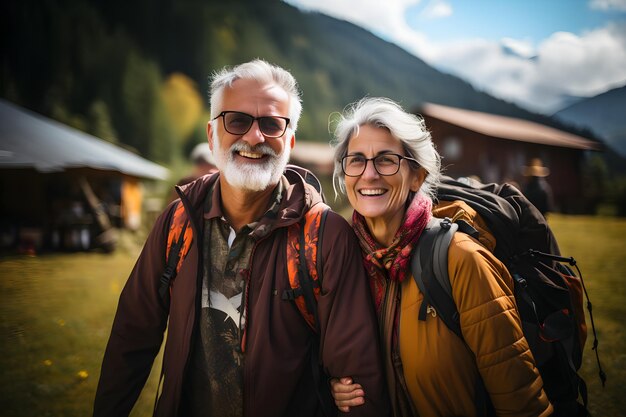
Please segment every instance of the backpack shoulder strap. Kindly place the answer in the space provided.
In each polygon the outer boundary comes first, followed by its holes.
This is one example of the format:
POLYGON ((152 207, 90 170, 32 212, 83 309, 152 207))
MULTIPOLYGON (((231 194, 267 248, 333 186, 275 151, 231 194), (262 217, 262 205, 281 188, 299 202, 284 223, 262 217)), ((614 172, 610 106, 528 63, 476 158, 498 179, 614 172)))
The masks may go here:
POLYGON ((420 309, 418 319, 424 321, 430 305, 450 330, 462 338, 458 311, 452 295, 452 290, 448 274, 448 249, 453 236, 459 226, 448 218, 442 219, 433 218, 422 233, 411 261, 413 277, 418 287, 424 296, 420 309))
POLYGON ((299 309, 305 319, 312 316, 313 325, 307 320, 308 325, 315 331, 316 341, 312 343, 312 349, 310 359, 314 383, 317 388, 317 394, 323 414, 328 417, 336 415, 336 410, 334 402, 327 389, 328 377, 320 366, 320 328, 317 302, 321 290, 323 275, 322 265, 323 261, 321 250, 322 239, 325 222, 330 207, 323 203, 318 203, 306 213, 304 225, 299 236, 300 261, 304 256, 304 262, 300 262, 299 268, 300 282, 308 312, 299 309))
POLYGON ((325 203, 318 203, 309 210, 300 222, 288 227, 287 255, 287 270, 291 289, 283 290, 282 299, 294 301, 304 319, 312 330, 319 334, 319 323, 317 311, 317 301, 321 289, 322 273, 321 240, 327 214, 330 208, 325 203))
POLYGON ((193 238, 193 233, 192 228, 189 228, 189 219, 184 209, 182 201, 179 201, 170 222, 167 239, 166 260, 166 267, 160 278, 159 293, 161 299, 165 302, 172 283, 181 267, 184 259, 190 249, 193 238))
MULTIPOLYGON (((459 313, 452 295, 452 291, 448 271, 448 249, 454 234, 459 230, 471 232, 471 229, 461 226, 447 218, 441 219, 433 218, 422 233, 411 261, 413 277, 424 296, 420 309, 418 319, 425 320, 429 305, 433 307, 435 312, 448 328, 458 336, 461 340, 465 342, 461 329, 459 313)), ((478 415, 495 416, 494 410, 482 379, 479 375, 475 383, 477 387, 474 398, 474 403, 478 415)))

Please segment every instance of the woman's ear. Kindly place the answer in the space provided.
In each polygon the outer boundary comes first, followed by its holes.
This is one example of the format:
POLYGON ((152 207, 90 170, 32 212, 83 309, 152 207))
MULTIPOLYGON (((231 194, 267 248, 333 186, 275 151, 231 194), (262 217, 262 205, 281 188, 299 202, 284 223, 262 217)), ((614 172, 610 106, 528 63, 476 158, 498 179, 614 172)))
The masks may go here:
POLYGON ((417 193, 421 187, 426 178, 428 174, 426 170, 422 167, 420 167, 416 170, 412 170, 414 174, 410 185, 410 190, 413 192, 417 193))

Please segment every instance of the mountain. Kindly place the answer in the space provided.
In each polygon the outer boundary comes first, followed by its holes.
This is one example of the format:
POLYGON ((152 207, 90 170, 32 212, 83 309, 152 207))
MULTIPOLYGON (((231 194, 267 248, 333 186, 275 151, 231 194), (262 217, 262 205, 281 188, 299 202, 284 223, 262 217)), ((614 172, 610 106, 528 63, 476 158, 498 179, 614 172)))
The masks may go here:
POLYGON ((477 90, 463 80, 436 70, 417 57, 353 24, 313 12, 304 12, 284 2, 275 0, 232 0, 228 2, 208 0, 66 0, 62 2, 41 2, 34 0, 16 2, 0 2, 0 24, 3 28, 0 44, 3 53, 0 64, 0 96, 16 103, 97 135, 111 137, 153 159, 168 162, 181 142, 199 142, 205 133, 201 122, 191 137, 175 139, 170 120, 161 99, 163 85, 170 75, 182 73, 192 81, 202 97, 206 97, 207 77, 217 69, 259 57, 290 69, 301 86, 304 109, 298 133, 299 139, 327 141, 329 137, 329 114, 340 111, 349 103, 366 96, 386 96, 402 103, 407 110, 414 110, 424 101, 532 120, 563 129, 562 124, 546 116, 533 113, 477 90))
POLYGON ((588 97, 575 96, 573 95, 563 93, 561 94, 560 94, 558 98, 560 105, 557 106, 557 108, 563 109, 571 106, 587 99, 588 97))
POLYGON ((576 103, 557 112, 553 116, 562 121, 582 128, 586 128, 590 129, 604 139, 607 144, 614 149, 624 157, 626 156, 626 85, 576 103))

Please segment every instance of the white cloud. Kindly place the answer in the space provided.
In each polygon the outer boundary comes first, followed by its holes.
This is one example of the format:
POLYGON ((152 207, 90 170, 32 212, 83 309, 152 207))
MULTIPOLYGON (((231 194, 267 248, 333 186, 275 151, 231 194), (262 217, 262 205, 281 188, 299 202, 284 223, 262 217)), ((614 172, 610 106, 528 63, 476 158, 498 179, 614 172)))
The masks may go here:
POLYGON ((626 24, 612 24, 604 28, 588 32, 581 36, 560 32, 554 34, 540 45, 539 54, 538 69, 547 81, 561 85, 564 90, 573 95, 591 95, 603 91, 609 84, 621 84, 626 83, 626 24))
POLYGON ((435 48, 429 48, 429 63, 458 75, 480 88, 496 96, 517 102, 533 110, 549 113, 558 109, 562 102, 564 96, 592 96, 603 92, 610 88, 626 84, 626 24, 611 24, 605 27, 591 31, 579 36, 571 33, 561 32, 555 33, 540 43, 535 52, 527 41, 518 42, 508 39, 501 43, 479 40, 468 40, 439 45, 435 48), (518 52, 512 55, 511 50, 518 52), (527 58, 534 55, 532 59, 527 58))
POLYGON ((421 13, 421 16, 428 19, 435 19, 447 17, 452 15, 453 11, 452 6, 444 0, 432 0, 425 8, 421 13))
POLYGON ((438 47, 431 49, 436 52, 431 54, 429 62, 448 72, 458 75, 467 80, 479 89, 486 91, 496 96, 510 100, 520 100, 524 101, 528 99, 528 86, 533 78, 534 68, 533 61, 508 52, 499 43, 478 39, 473 39, 438 45, 438 47))
POLYGON ((626 11, 626 0, 591 0, 589 4, 590 8, 598 10, 608 11, 609 10, 615 10, 626 11))
MULTIPOLYGON (((593 96, 612 88, 626 84, 626 22, 614 23, 579 35, 562 32, 555 33, 535 46, 526 39, 505 38, 498 42, 481 39, 464 39, 446 42, 435 42, 410 27, 404 16, 406 9, 419 3, 419 0, 364 0, 359 2, 358 7, 351 0, 288 0, 299 7, 318 10, 329 15, 355 23, 400 46, 434 66, 459 76, 478 88, 498 97, 515 102, 534 111, 549 113, 559 109, 565 96, 593 96)), ((610 3, 615 7, 626 2, 626 0, 590 0, 596 3, 610 3)), ((427 7, 439 2, 434 0, 427 7)))
POLYGON ((405 20, 404 15, 405 10, 410 7, 420 3, 421 0, 388 0, 384 1, 376 0, 360 0, 357 4, 352 0, 287 0, 287 2, 300 8, 308 10, 315 10, 334 17, 354 23, 390 40, 395 39, 398 32, 409 28, 405 20))
POLYGON ((424 35, 412 29, 408 24, 405 17, 406 10, 420 3, 421 0, 360 0, 357 7, 353 0, 285 0, 289 3, 305 10, 315 10, 334 17, 354 23, 372 32, 388 41, 393 42, 410 52, 419 56, 418 52, 423 51, 427 48, 427 41, 424 35))

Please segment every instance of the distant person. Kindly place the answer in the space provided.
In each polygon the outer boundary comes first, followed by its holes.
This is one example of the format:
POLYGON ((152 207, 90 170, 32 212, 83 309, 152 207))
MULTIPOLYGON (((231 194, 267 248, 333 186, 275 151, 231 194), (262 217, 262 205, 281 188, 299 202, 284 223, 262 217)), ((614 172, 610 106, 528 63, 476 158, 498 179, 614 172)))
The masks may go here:
POLYGON ((176 185, 184 185, 200 177, 208 174, 212 174, 219 171, 216 165, 215 159, 208 143, 204 142, 196 145, 190 154, 190 159, 193 165, 192 173, 188 176, 181 179, 176 185))
MULTIPOLYGON (((175 185, 181 186, 189 183, 205 175, 209 175, 218 172, 213 154, 208 143, 204 142, 196 145, 190 154, 189 158, 193 166, 190 174, 180 179, 175 185)), ((175 189, 172 189, 168 198, 168 203, 174 201, 179 197, 175 189)))
POLYGON ((525 166, 522 174, 528 178, 524 186, 523 193, 528 199, 545 217, 547 213, 554 210, 554 206, 552 189, 546 180, 546 178, 550 173, 549 168, 544 166, 540 158, 533 158, 528 166, 525 166))
POLYGON ((296 261, 287 255, 288 237, 321 199, 319 192, 301 178, 288 180, 284 173, 292 149, 301 108, 297 82, 289 72, 259 59, 215 73, 211 83, 211 119, 206 129, 219 174, 202 177, 178 191, 192 225, 194 240, 165 300, 159 295, 160 277, 165 267, 168 221, 180 204, 171 203, 158 219, 122 292, 104 358, 94 406, 94 416, 129 416, 149 374, 167 329, 163 359, 162 386, 154 409, 154 416, 273 417, 321 417, 323 413, 318 394, 331 395, 328 379, 314 377, 317 363, 330 375, 351 375, 368 393, 366 404, 353 410, 351 416, 388 416, 388 406, 374 310, 358 242, 347 221, 331 211, 320 228, 321 287, 317 309, 319 337, 310 328, 293 301, 282 298, 291 287, 287 268, 296 261))

